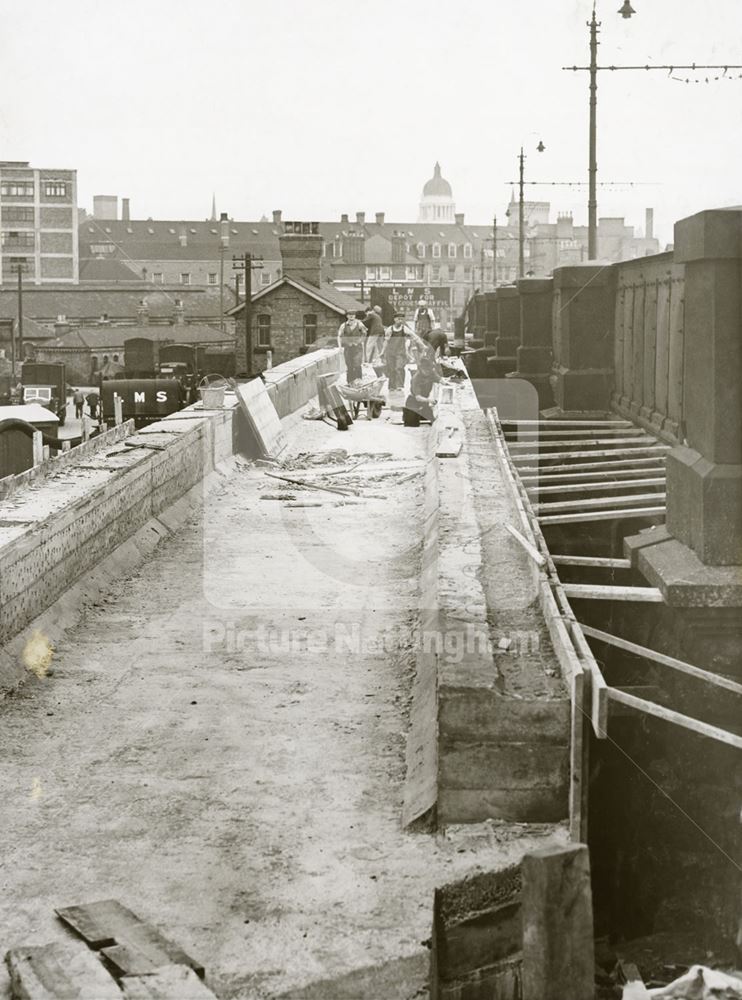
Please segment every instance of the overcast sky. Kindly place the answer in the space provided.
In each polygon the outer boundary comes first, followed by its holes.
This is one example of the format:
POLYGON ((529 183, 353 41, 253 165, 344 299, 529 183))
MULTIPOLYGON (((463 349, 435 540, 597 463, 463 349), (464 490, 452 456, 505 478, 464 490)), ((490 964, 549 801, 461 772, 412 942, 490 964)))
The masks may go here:
MULTIPOLYGON (((487 223, 495 210, 503 220, 522 142, 527 152, 526 180, 585 181, 588 155, 588 73, 563 72, 561 66, 587 64, 590 0, 378 0, 367 3, 330 0, 51 0, 11 4, 0 43, 0 136, 3 159, 29 159, 32 165, 77 168, 80 205, 90 210, 94 193, 131 197, 132 218, 208 218, 214 191, 219 209, 238 219, 255 218, 281 207, 285 218, 330 219, 345 213, 386 211, 388 220, 415 221, 422 186, 438 159, 467 222, 487 223), (540 138, 546 152, 534 151, 540 138)), ((645 206, 655 206, 655 232, 664 243, 672 239, 672 221, 704 208, 742 203, 742 69, 717 82, 707 72, 600 72, 597 110, 599 180, 644 182, 648 186, 598 192, 599 215, 620 215, 643 231, 645 206)), ((637 15, 626 21, 616 14, 622 0, 597 0, 601 64, 742 63, 742 3, 738 0, 631 0, 637 15)), ((527 197, 552 201, 552 212, 573 210, 576 223, 587 224, 586 188, 527 187, 527 197)))

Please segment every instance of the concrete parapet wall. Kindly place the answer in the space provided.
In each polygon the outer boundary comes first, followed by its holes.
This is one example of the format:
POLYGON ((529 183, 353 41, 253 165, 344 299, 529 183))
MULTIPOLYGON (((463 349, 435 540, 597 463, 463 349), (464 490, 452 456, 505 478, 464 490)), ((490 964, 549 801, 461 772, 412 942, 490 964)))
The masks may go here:
POLYGON ((403 815, 405 825, 478 822, 488 818, 526 822, 559 821, 568 817, 570 718, 569 696, 541 614, 539 596, 528 559, 504 528, 507 520, 515 524, 513 499, 499 471, 485 420, 469 383, 457 390, 456 407, 464 429, 464 448, 457 459, 436 459, 433 431, 425 483, 423 570, 421 580, 420 628, 407 754, 407 777, 403 815), (508 595, 518 595, 511 607, 508 595))
POLYGON ((303 355, 274 368, 263 372, 262 376, 279 417, 283 418, 303 406, 316 395, 316 375, 342 371, 342 351, 337 348, 325 348, 303 355))

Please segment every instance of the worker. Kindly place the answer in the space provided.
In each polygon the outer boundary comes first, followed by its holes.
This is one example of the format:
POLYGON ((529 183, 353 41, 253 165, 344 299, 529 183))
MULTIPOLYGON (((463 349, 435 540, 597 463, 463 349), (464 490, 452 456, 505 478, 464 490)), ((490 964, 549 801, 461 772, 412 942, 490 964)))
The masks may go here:
POLYGON ((425 298, 420 298, 417 309, 415 313, 415 332, 419 337, 424 337, 432 331, 435 323, 435 318, 433 312, 428 306, 425 298))
POLYGON ((404 384, 404 369, 407 358, 407 346, 408 332, 405 325, 404 312, 395 312, 392 325, 387 329, 384 356, 386 364, 388 379, 389 390, 402 388, 404 384))
POLYGON ((337 346, 343 350, 346 369, 346 379, 349 384, 354 381, 362 378, 362 365, 364 353, 364 342, 366 334, 366 328, 355 312, 348 312, 345 320, 338 329, 337 346))
POLYGON ((367 331, 365 355, 365 360, 372 364, 382 364, 385 345, 385 332, 381 316, 382 310, 380 306, 376 305, 368 310, 363 321, 367 331))
POLYGON ((100 395, 96 392, 90 392, 85 398, 88 405, 90 416, 92 420, 96 421, 100 420, 99 408, 100 404, 100 395))
POLYGON ((442 381, 429 347, 418 352, 416 370, 411 377, 410 392, 406 399, 403 410, 403 425, 417 428, 422 420, 433 422, 435 415, 434 409, 435 401, 431 399, 431 394, 434 384, 442 381))

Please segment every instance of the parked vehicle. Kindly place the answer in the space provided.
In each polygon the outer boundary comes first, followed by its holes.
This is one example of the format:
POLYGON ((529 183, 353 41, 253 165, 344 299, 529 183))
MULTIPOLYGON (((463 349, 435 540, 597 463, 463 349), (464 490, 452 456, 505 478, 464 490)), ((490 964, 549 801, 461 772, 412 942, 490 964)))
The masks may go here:
POLYGON ((117 395, 122 401, 122 411, 123 419, 134 419, 135 427, 142 427, 182 408, 186 405, 185 394, 179 381, 174 378, 158 378, 130 379, 101 379, 100 390, 102 417, 105 423, 113 422, 115 418, 115 407, 114 400, 117 395))
POLYGON ((23 403, 38 403, 50 410, 58 416, 60 427, 65 423, 67 403, 67 386, 65 365, 61 363, 43 363, 27 361, 22 366, 21 382, 23 387, 23 403))

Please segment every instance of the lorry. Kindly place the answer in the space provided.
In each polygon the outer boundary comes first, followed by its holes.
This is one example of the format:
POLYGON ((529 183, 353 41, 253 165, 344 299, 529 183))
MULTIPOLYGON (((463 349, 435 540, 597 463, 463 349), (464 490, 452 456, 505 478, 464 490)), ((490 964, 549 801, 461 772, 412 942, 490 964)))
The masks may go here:
POLYGON ((23 403, 38 403, 58 415, 60 427, 65 424, 67 402, 66 379, 66 371, 64 363, 43 363, 28 361, 22 365, 21 373, 21 381, 23 389, 23 403))

